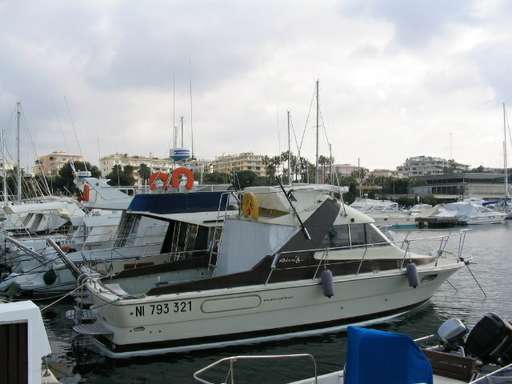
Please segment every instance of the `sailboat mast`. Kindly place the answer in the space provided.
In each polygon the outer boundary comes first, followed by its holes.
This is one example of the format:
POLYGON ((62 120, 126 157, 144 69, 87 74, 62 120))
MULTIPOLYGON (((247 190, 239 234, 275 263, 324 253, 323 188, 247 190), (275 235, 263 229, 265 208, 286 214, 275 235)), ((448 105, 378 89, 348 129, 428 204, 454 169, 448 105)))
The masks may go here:
POLYGON ((176 107, 175 98, 175 75, 173 72, 172 88, 173 86, 172 95, 172 126, 173 144, 173 148, 176 148, 177 144, 176 124, 176 120, 175 109, 176 111, 175 105, 176 107))
POLYGON ((192 81, 190 78, 189 83, 190 105, 190 120, 191 140, 191 158, 194 158, 194 141, 193 122, 193 108, 192 89, 192 81))
POLYGON ((319 80, 317 80, 316 83, 316 144, 315 165, 315 183, 318 184, 319 182, 318 162, 319 158, 319 80))
POLYGON ((288 144, 288 184, 290 185, 292 184, 291 175, 291 153, 290 134, 290 111, 287 111, 287 124, 288 144))
POLYGON ((18 101, 16 106, 17 112, 17 135, 16 139, 17 143, 17 198, 18 202, 21 201, 21 174, 20 153, 20 129, 21 107, 21 103, 19 102, 18 101))
POLYGON ((183 148, 184 144, 184 136, 183 138, 184 132, 184 117, 182 116, 180 117, 181 131, 181 148, 183 148))
POLYGON ((505 103, 503 103, 503 108, 504 130, 504 139, 503 143, 504 163, 504 177, 505 193, 505 197, 508 198, 509 197, 508 178, 508 174, 507 153, 507 127, 506 108, 505 103))
POLYGON ((4 206, 6 206, 8 201, 7 184, 7 173, 6 166, 5 145, 5 132, 3 128, 1 133, 2 139, 2 158, 3 178, 3 188, 4 206))

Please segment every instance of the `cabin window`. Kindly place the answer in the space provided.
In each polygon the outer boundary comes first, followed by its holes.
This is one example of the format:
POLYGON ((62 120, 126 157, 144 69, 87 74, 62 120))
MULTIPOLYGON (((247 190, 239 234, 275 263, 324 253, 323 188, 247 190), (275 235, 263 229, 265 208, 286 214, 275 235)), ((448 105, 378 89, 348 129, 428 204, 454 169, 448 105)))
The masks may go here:
POLYGON ((132 237, 130 244, 128 244, 128 239, 130 235, 137 231, 138 226, 140 221, 140 216, 135 215, 127 214, 123 219, 119 227, 115 244, 115 247, 123 247, 127 245, 131 245, 134 240, 132 237))
POLYGON ((382 236, 382 235, 374 226, 369 224, 365 224, 367 238, 368 244, 378 244, 387 243, 386 239, 382 236))
POLYGON ((365 224, 351 224, 350 226, 351 244, 352 246, 356 246, 363 245, 367 244, 366 237, 365 224))
POLYGON ((162 247, 161 253, 177 253, 176 258, 184 258, 183 252, 206 250, 208 246, 209 228, 204 226, 182 222, 171 221, 167 230, 162 247))
POLYGON ((350 241, 349 230, 348 225, 337 225, 332 227, 328 232, 324 238, 322 242, 322 248, 326 248, 345 247, 350 246, 350 241))

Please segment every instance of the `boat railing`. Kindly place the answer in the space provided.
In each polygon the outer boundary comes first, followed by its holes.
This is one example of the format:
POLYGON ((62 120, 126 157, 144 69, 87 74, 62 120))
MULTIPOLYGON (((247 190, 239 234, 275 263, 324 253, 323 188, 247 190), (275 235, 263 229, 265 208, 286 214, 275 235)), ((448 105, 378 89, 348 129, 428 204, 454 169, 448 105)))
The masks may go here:
POLYGON ((355 274, 360 275, 364 262, 368 260, 367 255, 370 250, 377 247, 386 246, 395 246, 400 248, 403 253, 398 266, 398 270, 404 270, 407 260, 412 257, 411 244, 422 241, 439 241, 439 246, 435 252, 435 266, 437 266, 441 257, 446 254, 454 256, 455 260, 459 262, 464 260, 462 254, 468 230, 461 230, 459 234, 456 253, 445 250, 449 240, 453 236, 451 234, 411 239, 404 240, 405 248, 400 247, 394 243, 385 241, 374 243, 359 244, 331 247, 313 248, 289 251, 278 252, 273 255, 271 267, 266 279, 265 284, 269 282, 274 271, 278 269, 283 270, 316 267, 312 279, 316 279, 320 269, 327 261, 330 253, 338 251, 361 250, 361 256, 357 258, 333 260, 329 260, 330 264, 359 261, 355 274), (310 265, 302 265, 282 268, 278 268, 277 266, 282 257, 291 256, 296 257, 306 253, 318 253, 323 253, 317 264, 310 265))
POLYGON ((225 375, 224 381, 221 383, 230 384, 235 384, 235 378, 236 362, 244 360, 272 360, 274 361, 279 360, 302 359, 306 359, 311 360, 313 366, 314 376, 313 383, 318 384, 317 362, 312 354, 301 353, 303 354, 293 354, 271 355, 257 355, 237 356, 233 356, 220 359, 197 371, 193 375, 194 379, 198 382, 205 384, 215 384, 215 381, 210 381, 202 377, 205 372, 210 371, 214 368, 226 362, 228 363, 228 370, 225 375))

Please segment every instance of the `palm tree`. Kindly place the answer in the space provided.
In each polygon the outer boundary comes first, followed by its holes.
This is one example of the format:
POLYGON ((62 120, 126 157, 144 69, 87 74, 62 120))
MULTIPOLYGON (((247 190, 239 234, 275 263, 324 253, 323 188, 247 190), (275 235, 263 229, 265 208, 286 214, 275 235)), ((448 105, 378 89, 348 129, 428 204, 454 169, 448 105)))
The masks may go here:
POLYGON ((149 179, 151 175, 151 170, 146 164, 142 163, 143 164, 140 164, 137 170, 138 175, 144 185, 148 183, 147 182, 149 179))

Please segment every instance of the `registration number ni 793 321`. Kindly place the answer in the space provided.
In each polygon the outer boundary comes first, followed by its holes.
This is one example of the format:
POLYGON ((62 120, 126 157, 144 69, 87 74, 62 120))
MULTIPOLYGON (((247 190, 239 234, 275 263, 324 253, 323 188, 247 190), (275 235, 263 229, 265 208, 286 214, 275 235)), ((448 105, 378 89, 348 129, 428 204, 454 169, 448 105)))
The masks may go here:
POLYGON ((188 312, 192 311, 192 301, 188 300, 189 301, 176 301, 167 303, 163 303, 144 305, 139 305, 135 307, 135 311, 134 313, 135 317, 143 317, 149 315, 163 315, 171 313, 179 313, 188 312))

